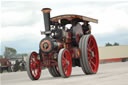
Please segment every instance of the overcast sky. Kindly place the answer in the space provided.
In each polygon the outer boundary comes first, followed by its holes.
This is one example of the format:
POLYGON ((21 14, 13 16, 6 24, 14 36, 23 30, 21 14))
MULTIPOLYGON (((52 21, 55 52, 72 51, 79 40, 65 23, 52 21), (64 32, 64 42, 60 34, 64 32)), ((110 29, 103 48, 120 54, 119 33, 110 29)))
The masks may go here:
POLYGON ((44 27, 43 16, 40 10, 43 8, 48 7, 52 9, 51 13, 51 17, 54 16, 64 14, 77 14, 90 17, 95 18, 99 20, 99 24, 90 23, 92 27, 92 33, 96 38, 99 47, 100 46, 105 46, 105 43, 109 42, 113 44, 114 42, 118 42, 121 45, 128 45, 128 1, 124 1, 120 0, 121 1, 113 0, 101 0, 95 1, 97 0, 92 1, 92 0, 87 1, 83 0, 24 0, 26 1, 20 0, 2 0, 1 3, 1 19, 0 40, 0 47, 1 51, 0 54, 3 54, 4 48, 6 46, 15 48, 18 52, 18 53, 22 53, 29 52, 33 50, 34 50, 38 51, 39 47, 39 43, 43 36, 39 34, 41 30, 44 30, 44 27))

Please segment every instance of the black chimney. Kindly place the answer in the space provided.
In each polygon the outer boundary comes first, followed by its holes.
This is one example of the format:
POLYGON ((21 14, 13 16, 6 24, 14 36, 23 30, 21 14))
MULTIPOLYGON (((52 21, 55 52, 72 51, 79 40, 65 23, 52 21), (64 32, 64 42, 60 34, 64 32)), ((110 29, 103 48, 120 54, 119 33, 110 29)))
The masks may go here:
POLYGON ((44 18, 45 30, 45 31, 49 31, 50 29, 50 13, 51 9, 49 8, 43 8, 41 11, 43 12, 44 18))

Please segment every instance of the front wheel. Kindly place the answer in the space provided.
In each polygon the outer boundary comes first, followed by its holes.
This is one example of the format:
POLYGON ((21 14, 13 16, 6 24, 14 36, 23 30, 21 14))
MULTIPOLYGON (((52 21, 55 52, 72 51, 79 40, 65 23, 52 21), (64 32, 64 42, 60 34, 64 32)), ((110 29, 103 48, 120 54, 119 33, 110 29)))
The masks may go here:
POLYGON ((33 80, 38 80, 40 78, 41 72, 41 64, 39 55, 35 52, 33 52, 29 55, 31 56, 28 56, 27 61, 27 73, 30 79, 33 80))
POLYGON ((72 62, 71 55, 69 51, 66 49, 64 48, 60 50, 58 56, 58 68, 61 75, 61 76, 65 78, 65 77, 69 77, 71 75, 72 67, 72 62))

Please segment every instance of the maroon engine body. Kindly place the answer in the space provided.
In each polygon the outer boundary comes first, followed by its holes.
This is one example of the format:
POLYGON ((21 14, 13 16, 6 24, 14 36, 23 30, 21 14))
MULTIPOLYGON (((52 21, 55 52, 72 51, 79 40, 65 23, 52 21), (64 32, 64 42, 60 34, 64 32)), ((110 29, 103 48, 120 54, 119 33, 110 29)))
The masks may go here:
POLYGON ((77 15, 63 15, 50 18, 50 13, 51 9, 49 8, 46 8, 42 9, 44 16, 45 31, 40 33, 46 36, 40 41, 39 48, 39 53, 35 52, 32 52, 29 56, 27 60, 27 73, 31 80, 37 80, 40 78, 41 72, 41 67, 47 67, 49 72, 53 77, 57 77, 61 76, 65 78, 70 76, 71 75, 72 67, 78 66, 82 68, 83 72, 86 74, 95 74, 98 70, 99 61, 98 48, 94 36, 90 34, 84 35, 83 33, 82 26, 79 24, 78 23, 81 22, 86 21, 91 22, 98 23, 98 20, 83 16, 77 15), (69 24, 72 25, 69 29, 65 26, 69 24), (73 26, 73 22, 77 23, 78 24, 78 25, 73 26))

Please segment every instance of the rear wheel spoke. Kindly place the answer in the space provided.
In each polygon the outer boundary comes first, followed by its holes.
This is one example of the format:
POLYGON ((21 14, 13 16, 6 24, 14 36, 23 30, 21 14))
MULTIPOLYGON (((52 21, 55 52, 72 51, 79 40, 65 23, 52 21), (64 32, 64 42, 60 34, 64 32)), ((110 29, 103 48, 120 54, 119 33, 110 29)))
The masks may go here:
POLYGON ((95 46, 94 43, 90 48, 92 51, 95 47, 95 46))
POLYGON ((95 69, 96 66, 94 62, 92 60, 91 63, 94 69, 95 69))

